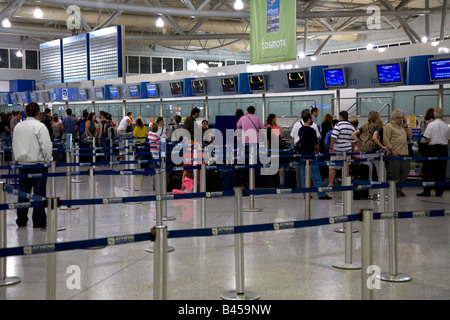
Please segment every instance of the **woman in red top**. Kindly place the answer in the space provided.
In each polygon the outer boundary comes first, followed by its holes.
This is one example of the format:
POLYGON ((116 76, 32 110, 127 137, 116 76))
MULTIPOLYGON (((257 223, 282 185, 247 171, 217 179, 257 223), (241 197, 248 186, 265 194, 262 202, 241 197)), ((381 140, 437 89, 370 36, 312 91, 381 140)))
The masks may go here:
MULTIPOLYGON (((267 131, 266 134, 268 142, 268 150, 272 149, 272 136, 273 134, 273 139, 278 139, 278 144, 279 145, 273 146, 280 150, 281 143, 280 145, 281 139, 281 131, 277 123, 276 122, 276 115, 274 114, 269 114, 267 119, 267 123, 266 127, 267 131)), ((275 188, 280 186, 279 170, 275 175, 270 176, 270 175, 265 177, 266 179, 266 186, 275 188)), ((271 150, 267 153, 271 154, 271 150)))

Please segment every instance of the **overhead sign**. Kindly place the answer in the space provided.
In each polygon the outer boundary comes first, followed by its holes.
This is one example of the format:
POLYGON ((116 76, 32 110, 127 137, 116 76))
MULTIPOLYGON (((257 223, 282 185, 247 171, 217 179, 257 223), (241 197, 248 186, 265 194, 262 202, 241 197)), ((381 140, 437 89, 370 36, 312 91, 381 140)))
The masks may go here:
POLYGON ((251 64, 259 64, 288 61, 296 59, 297 52, 296 37, 296 0, 254 0, 250 2, 251 26, 250 45, 251 64))

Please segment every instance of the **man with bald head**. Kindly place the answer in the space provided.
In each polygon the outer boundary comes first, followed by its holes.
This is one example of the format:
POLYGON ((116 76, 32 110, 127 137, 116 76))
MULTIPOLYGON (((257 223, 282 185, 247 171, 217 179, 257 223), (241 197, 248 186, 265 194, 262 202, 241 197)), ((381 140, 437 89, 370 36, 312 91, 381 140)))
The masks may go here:
MULTIPOLYGON (((429 123, 423 135, 429 146, 429 157, 441 157, 446 158, 448 155, 448 145, 450 142, 450 126, 442 120, 444 115, 442 108, 437 108, 434 110, 435 120, 429 123)), ((432 163, 431 181, 441 181, 445 180, 447 167, 447 159, 442 160, 433 160, 432 163)), ((431 187, 425 187, 423 192, 417 196, 431 196, 431 187)), ((435 187, 437 197, 441 197, 444 191, 444 187, 435 187)))

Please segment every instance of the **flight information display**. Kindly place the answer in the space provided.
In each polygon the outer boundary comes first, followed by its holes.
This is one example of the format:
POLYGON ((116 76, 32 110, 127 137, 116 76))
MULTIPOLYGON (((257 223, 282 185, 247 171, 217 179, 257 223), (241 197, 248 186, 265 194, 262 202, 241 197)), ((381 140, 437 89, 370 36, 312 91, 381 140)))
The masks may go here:
POLYGON ((346 82, 344 70, 343 68, 337 68, 333 69, 324 69, 324 73, 325 83, 326 87, 342 87, 346 86, 346 82))
POLYGON ((380 84, 384 84, 403 83, 401 68, 399 63, 395 63, 393 64, 389 64, 377 65, 378 81, 380 84))
POLYGON ((292 89, 302 89, 306 88, 305 74, 302 70, 301 72, 288 73, 287 75, 289 88, 292 89))
POLYGON ((450 58, 448 59, 432 59, 428 60, 429 62, 430 81, 450 81, 450 58))

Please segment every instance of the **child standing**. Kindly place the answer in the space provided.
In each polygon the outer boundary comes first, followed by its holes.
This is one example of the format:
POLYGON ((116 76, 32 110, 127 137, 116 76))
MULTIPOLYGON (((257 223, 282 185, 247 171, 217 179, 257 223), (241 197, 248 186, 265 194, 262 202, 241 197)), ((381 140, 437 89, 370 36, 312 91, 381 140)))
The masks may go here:
POLYGON ((181 190, 175 189, 172 190, 173 194, 177 194, 192 193, 194 185, 193 180, 194 179, 193 170, 185 170, 183 173, 182 183, 181 190))

